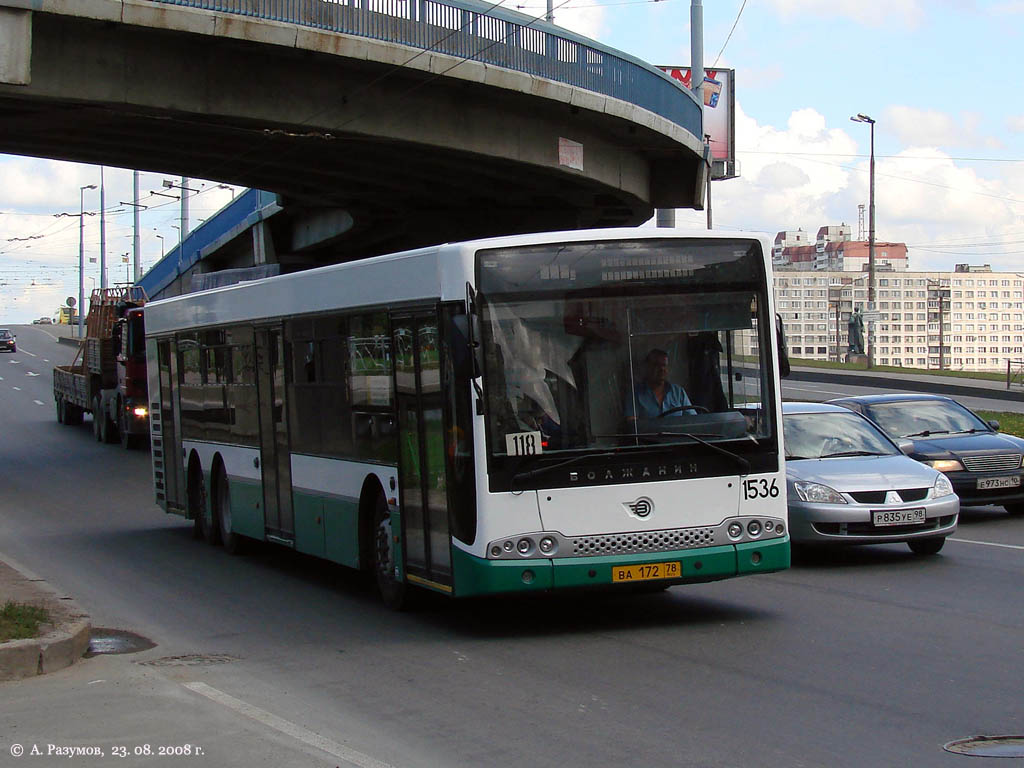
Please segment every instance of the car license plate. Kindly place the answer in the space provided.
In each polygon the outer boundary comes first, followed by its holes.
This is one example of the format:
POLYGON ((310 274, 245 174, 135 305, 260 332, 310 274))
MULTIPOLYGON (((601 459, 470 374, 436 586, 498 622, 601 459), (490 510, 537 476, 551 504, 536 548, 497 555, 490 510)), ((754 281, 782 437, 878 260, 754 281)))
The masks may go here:
POLYGON ((1004 476, 1002 477, 981 478, 977 479, 977 490, 995 489, 1019 487, 1021 483, 1021 476, 1004 476))
POLYGON ((926 522, 926 511, 923 507, 916 509, 895 510, 887 511, 872 511, 872 524, 876 526, 892 526, 903 525, 922 524, 926 522))
POLYGON ((627 566, 615 566, 612 570, 612 582, 628 582, 674 578, 679 578, 681 574, 681 563, 677 561, 660 563, 642 564, 627 566))

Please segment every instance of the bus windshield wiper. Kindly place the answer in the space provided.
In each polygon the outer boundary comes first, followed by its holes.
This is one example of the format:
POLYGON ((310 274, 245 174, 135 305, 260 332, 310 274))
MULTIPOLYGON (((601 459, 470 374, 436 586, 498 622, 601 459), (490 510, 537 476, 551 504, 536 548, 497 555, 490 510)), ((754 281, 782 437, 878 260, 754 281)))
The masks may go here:
POLYGON ((949 430, 924 430, 919 432, 903 435, 900 437, 910 438, 920 436, 925 437, 933 435, 942 434, 949 434, 949 430))
MULTIPOLYGON (((610 458, 620 454, 616 452, 604 452, 600 453, 580 455, 551 464, 524 471, 518 471, 511 476, 510 485, 514 487, 519 480, 525 479, 576 463, 585 459, 610 458)), ((538 459, 538 455, 534 455, 526 458, 538 459)))
POLYGON ((688 438, 725 456, 732 459, 740 466, 742 476, 750 473, 750 463, 743 457, 735 453, 702 438, 705 437, 721 437, 721 435, 709 433, 692 433, 686 432, 665 431, 653 433, 632 433, 626 436, 633 437, 683 437, 688 438))

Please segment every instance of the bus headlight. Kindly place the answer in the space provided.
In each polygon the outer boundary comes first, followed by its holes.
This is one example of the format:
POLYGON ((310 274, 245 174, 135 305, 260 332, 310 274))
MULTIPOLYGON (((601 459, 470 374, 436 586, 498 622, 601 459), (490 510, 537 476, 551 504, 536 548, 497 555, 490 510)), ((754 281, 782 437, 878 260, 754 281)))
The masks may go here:
POLYGON ((539 548, 542 553, 546 555, 550 555, 555 553, 557 549, 557 541, 551 537, 546 536, 539 541, 539 548))
POLYGON ((517 543, 516 548, 520 555, 526 556, 532 552, 534 545, 532 540, 528 538, 522 538, 517 543))
POLYGON ((730 538, 737 539, 742 536, 743 529, 742 525, 738 522, 731 522, 727 528, 727 532, 730 538))
POLYGON ((756 520, 751 520, 747 525, 747 532, 751 537, 755 537, 759 536, 762 530, 762 524, 756 520))

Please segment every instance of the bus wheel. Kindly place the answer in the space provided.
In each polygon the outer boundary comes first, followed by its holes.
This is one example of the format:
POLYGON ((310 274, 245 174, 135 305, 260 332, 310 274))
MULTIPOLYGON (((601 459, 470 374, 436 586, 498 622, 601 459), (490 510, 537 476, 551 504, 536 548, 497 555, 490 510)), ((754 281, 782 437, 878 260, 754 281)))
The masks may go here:
POLYGON ((97 442, 102 441, 101 420, 105 418, 100 407, 100 397, 95 397, 92 402, 93 430, 94 437, 97 442))
POLYGON ((216 519, 219 530, 220 540, 225 550, 232 555, 241 554, 243 541, 242 537, 232 531, 232 513, 230 495, 230 489, 224 468, 220 465, 216 477, 215 493, 216 503, 216 519))
POLYGON ((190 466, 188 496, 189 510, 194 519, 194 538, 203 540, 211 544, 216 543, 216 530, 208 508, 206 487, 197 464, 190 466))
POLYGON ((396 578, 397 550, 390 513, 384 495, 378 494, 375 504, 373 523, 374 549, 374 568, 378 590, 385 605, 395 610, 402 610, 406 605, 406 585, 396 578))

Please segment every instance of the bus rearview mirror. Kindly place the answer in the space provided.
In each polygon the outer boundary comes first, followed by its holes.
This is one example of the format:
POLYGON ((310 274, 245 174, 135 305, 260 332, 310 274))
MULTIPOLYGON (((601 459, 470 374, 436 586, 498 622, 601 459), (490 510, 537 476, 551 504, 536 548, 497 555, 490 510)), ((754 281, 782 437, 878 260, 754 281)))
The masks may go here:
POLYGON ((460 378, 469 378, 474 379, 480 376, 483 366, 482 349, 480 345, 480 326, 478 317, 463 314, 452 317, 451 326, 451 342, 450 346, 455 374, 460 378))

